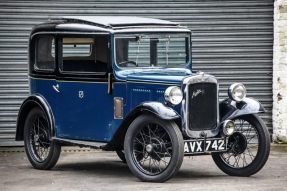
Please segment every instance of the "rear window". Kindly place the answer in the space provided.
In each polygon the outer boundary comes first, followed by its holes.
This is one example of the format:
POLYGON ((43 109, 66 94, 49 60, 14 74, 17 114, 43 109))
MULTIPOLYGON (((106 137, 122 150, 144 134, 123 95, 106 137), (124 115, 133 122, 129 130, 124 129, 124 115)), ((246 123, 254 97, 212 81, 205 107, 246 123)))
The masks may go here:
POLYGON ((53 71, 55 68, 55 59, 54 55, 55 51, 54 38, 53 36, 42 36, 38 38, 36 42, 36 56, 35 69, 38 70, 42 70, 53 71))

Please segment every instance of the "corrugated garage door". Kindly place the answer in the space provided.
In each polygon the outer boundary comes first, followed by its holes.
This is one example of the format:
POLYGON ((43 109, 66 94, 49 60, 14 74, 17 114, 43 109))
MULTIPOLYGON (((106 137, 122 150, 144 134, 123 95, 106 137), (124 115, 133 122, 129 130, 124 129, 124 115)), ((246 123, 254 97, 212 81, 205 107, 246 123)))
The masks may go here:
POLYGON ((48 17, 62 15, 122 15, 150 17, 175 21, 187 26, 193 31, 193 57, 194 69, 204 71, 216 75, 219 79, 221 87, 220 98, 227 97, 226 90, 230 83, 243 82, 248 90, 248 96, 253 97, 261 101, 268 112, 262 115, 271 132, 272 130, 271 118, 272 104, 272 73, 273 19, 273 0, 226 1, 196 0, 179 1, 167 0, 150 0, 146 1, 138 0, 127 0, 121 1, 103 0, 93 1, 84 0, 77 2, 52 0, 48 1, 21 1, 9 0, 0 2, 0 146, 17 145, 14 140, 16 120, 19 107, 23 100, 28 95, 27 76, 27 45, 29 32, 33 25, 46 21, 48 17))

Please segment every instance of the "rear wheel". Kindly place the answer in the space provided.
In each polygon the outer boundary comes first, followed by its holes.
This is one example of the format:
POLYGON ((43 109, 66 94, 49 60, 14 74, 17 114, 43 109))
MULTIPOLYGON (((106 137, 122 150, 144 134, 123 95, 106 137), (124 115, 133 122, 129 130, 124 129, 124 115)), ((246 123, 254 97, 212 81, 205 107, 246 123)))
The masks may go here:
POLYGON ((57 162, 61 151, 61 147, 59 143, 51 142, 51 128, 44 112, 38 107, 31 110, 27 117, 25 124, 24 131, 24 140, 26 153, 28 158, 30 162, 34 168, 43 170, 47 169, 51 169, 57 162))
POLYGON ((180 167, 182 163, 183 159, 183 140, 182 135, 177 125, 173 121, 169 121, 161 119, 152 115, 141 115, 133 121, 128 130, 126 134, 124 146, 125 156, 128 165, 130 169, 136 177, 143 181, 160 182, 166 181, 176 174, 180 167))
POLYGON ((229 152, 216 155, 212 155, 214 161, 219 168, 224 172, 229 175, 234 176, 249 176, 254 174, 258 172, 265 164, 269 156, 270 148, 270 140, 268 130, 265 124, 260 118, 255 115, 247 115, 243 116, 240 116, 234 119, 235 127, 235 132, 229 137, 228 142, 229 152))

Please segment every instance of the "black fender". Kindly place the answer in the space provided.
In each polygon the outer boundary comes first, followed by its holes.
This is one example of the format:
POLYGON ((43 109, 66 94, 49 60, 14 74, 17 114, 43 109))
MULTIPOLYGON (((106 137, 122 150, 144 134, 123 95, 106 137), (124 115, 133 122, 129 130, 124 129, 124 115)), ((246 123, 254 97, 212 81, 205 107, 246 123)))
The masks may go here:
MULTIPOLYGON (((143 102, 137 106, 131 111, 129 113, 125 118, 114 135, 109 143, 103 148, 101 149, 106 150, 115 150, 120 147, 123 146, 124 139, 128 128, 134 119, 141 115, 145 113, 150 113, 162 119, 169 120, 175 120, 180 119, 181 116, 174 110, 171 108, 159 102, 143 102)), ((175 122, 178 123, 178 121, 175 122)))
POLYGON ((53 137, 55 134, 55 123, 53 114, 50 106, 46 100, 42 95, 38 94, 33 94, 24 100, 19 110, 17 121, 16 130, 16 134, 15 139, 16 141, 20 141, 24 140, 24 128, 26 119, 29 113, 32 109, 36 107, 40 107, 44 112, 46 114, 49 125, 51 128, 51 136, 49 137, 53 137))
POLYGON ((265 112, 265 110, 262 104, 256 100, 251 98, 244 98, 242 101, 238 102, 234 101, 230 99, 223 100, 219 105, 220 115, 220 120, 221 122, 228 119, 232 119, 238 116, 250 114, 263 113, 265 112))
POLYGON ((160 118, 162 119, 171 120, 175 119, 180 118, 180 116, 176 111, 160 102, 144 102, 134 108, 134 110, 141 109, 139 110, 144 111, 152 113, 156 115, 160 118))

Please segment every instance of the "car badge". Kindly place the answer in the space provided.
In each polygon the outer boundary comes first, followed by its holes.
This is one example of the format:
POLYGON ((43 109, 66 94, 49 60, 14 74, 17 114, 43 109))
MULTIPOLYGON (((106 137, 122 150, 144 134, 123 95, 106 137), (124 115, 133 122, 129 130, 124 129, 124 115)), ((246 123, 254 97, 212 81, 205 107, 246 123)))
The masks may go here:
POLYGON ((83 91, 79 91, 79 98, 83 98, 84 96, 84 92, 83 91))
POLYGON ((200 94, 200 93, 204 94, 204 90, 199 89, 195 91, 194 91, 192 95, 192 98, 194 98, 200 94))

